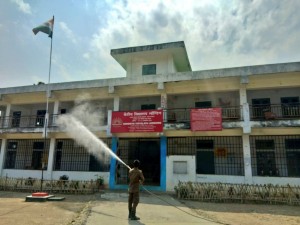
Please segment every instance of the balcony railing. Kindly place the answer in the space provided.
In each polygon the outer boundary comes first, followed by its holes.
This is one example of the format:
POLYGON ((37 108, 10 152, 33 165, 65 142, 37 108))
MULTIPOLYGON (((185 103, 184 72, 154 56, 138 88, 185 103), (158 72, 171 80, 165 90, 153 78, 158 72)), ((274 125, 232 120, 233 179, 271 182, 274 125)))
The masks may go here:
MULTIPOLYGON (((190 113, 191 109, 189 108, 176 108, 172 109, 166 109, 165 112, 165 119, 164 117, 165 122, 174 123, 183 123, 190 122, 190 113)), ((239 121, 243 119, 242 114, 242 107, 240 106, 233 106, 231 107, 222 107, 222 120, 225 121, 239 121)))
MULTIPOLYGON (((32 115, 30 116, 16 116, 0 117, 0 129, 23 128, 44 128, 45 116, 40 116, 32 115)), ((57 126, 57 122, 56 124, 57 118, 62 114, 53 114, 49 116, 48 127, 53 127, 57 126)), ((105 117, 100 117, 99 115, 99 121, 95 121, 95 124, 100 124, 107 125, 107 118, 105 117)))
POLYGON ((269 105, 250 105, 250 116, 251 120, 262 120, 281 119, 299 119, 300 117, 300 104, 271 104, 269 105))
MULTIPOLYGON (((287 105, 281 104, 275 104, 273 105, 250 105, 250 120, 260 120, 283 119, 300 119, 300 104, 287 105)), ((45 117, 43 116, 29 115, 31 116, 16 116, 0 117, 0 129, 13 128, 44 128, 45 117)), ((174 108, 170 109, 164 109, 164 123, 190 123, 190 114, 191 108, 174 108)), ((242 121, 243 119, 242 106, 232 106, 230 107, 222 107, 222 120, 226 122, 235 121, 242 121)), ((57 118, 60 114, 53 114, 49 116, 48 127, 53 127, 57 126, 56 122, 57 118)), ((96 121, 95 124, 99 124, 107 125, 107 117, 99 117, 99 121, 96 121)))
POLYGON ((35 128, 44 127, 45 118, 44 116, 40 116, 32 115, 30 116, 11 116, 0 118, 0 128, 35 128))

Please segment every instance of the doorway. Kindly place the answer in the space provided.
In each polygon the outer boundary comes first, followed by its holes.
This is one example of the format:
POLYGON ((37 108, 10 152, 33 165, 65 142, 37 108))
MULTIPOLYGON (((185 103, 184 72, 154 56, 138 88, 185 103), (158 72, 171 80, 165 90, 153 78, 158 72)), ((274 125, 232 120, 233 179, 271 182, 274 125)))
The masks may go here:
MULTIPOLYGON (((119 139, 119 144, 117 152, 118 156, 127 164, 132 168, 133 166, 133 161, 136 159, 140 160, 141 165, 140 168, 143 172, 145 179, 144 185, 155 186, 160 186, 160 170, 161 172, 160 163, 160 139, 119 139)), ((123 165, 117 162, 116 169, 116 184, 128 184, 128 169, 123 165)))

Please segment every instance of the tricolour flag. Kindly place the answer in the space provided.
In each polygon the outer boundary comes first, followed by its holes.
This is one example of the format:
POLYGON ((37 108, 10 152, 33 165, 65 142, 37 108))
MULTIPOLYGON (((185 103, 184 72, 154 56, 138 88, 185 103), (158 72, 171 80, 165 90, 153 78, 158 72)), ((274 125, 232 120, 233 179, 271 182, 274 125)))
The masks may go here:
POLYGON ((48 34, 49 37, 52 38, 53 31, 54 19, 54 15, 53 18, 48 21, 37 27, 33 28, 33 30, 32 30, 35 35, 40 31, 44 33, 48 34))

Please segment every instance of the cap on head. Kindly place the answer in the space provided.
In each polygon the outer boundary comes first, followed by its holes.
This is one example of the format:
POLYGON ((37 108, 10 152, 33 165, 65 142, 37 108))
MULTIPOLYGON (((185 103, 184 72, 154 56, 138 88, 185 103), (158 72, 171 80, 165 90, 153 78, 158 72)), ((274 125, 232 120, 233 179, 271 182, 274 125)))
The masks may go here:
POLYGON ((134 160, 133 165, 134 163, 134 167, 139 167, 140 165, 140 161, 138 160, 134 160))

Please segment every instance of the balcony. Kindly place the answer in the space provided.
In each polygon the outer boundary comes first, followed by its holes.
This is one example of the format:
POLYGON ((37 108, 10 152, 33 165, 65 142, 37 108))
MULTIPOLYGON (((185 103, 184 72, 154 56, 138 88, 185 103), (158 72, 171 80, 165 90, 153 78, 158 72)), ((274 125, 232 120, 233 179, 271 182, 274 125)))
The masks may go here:
POLYGON ((266 120, 291 120, 300 119, 300 104, 272 104, 268 105, 250 105, 250 116, 251 120, 261 120, 259 121, 266 120))
MULTIPOLYGON (((185 123, 190 122, 190 114, 191 108, 176 108, 172 109, 166 109, 165 112, 167 115, 166 119, 165 117, 165 122, 172 123, 185 123)), ((234 106, 232 107, 222 107, 222 120, 225 121, 240 121, 243 119, 242 116, 242 110, 241 106, 234 106)))
POLYGON ((11 116, 0 118, 0 127, 1 129, 6 128, 4 129, 19 128, 40 128, 44 127, 45 116, 40 116, 33 115, 29 116, 11 116))
MULTIPOLYGON (((40 116, 32 115, 30 116, 16 116, 0 117, 0 129, 17 129, 21 128, 25 129, 36 128, 44 128, 45 116, 40 116)), ((62 114, 53 114, 49 116, 48 127, 55 127, 57 126, 56 122, 57 118, 62 114)), ((106 126, 107 124, 107 117, 100 117, 99 115, 99 121, 95 121, 95 125, 102 126, 106 126)))

